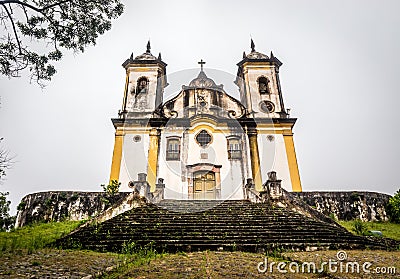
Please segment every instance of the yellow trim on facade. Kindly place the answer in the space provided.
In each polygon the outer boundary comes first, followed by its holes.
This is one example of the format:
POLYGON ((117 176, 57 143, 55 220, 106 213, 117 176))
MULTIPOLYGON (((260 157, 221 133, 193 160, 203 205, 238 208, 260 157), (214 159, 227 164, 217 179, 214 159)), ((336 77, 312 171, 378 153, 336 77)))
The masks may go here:
POLYGON ((126 107, 127 93, 128 95, 129 79, 129 74, 127 70, 126 75, 126 82, 125 84, 124 95, 122 108, 124 111, 126 107))
POLYGON ((263 191, 261 174, 260 167, 260 163, 258 146, 257 137, 257 133, 252 131, 253 132, 248 132, 249 143, 250 151, 251 166, 253 179, 255 186, 255 190, 259 191, 263 191))
POLYGON ((120 133, 117 131, 115 135, 115 141, 113 153, 111 169, 110 176, 110 184, 112 180, 116 180, 119 181, 120 169, 122 159, 123 143, 124 135, 120 133))
POLYGON ((136 65, 129 64, 128 66, 127 64, 127 69, 128 73, 143 72, 151 72, 159 69, 161 67, 157 66, 146 66, 146 64, 134 64, 136 65))
POLYGON ((284 134, 283 136, 285 144, 286 151, 291 181, 292 187, 292 191, 296 192, 300 192, 302 191, 302 187, 300 179, 299 171, 297 161, 292 133, 288 134, 284 134))
POLYGON ((158 158, 159 149, 160 133, 158 130, 154 129, 150 132, 149 148, 148 159, 147 180, 150 186, 150 191, 153 192, 155 191, 156 185, 157 174, 158 158))
POLYGON ((194 127, 188 131, 191 134, 195 134, 199 132, 199 131, 204 129, 210 131, 212 133, 218 132, 220 130, 215 130, 215 128, 213 126, 205 124, 201 124, 199 125, 198 125, 194 127))
POLYGON ((244 63, 243 63, 242 67, 247 69, 251 68, 253 70, 265 70, 267 68, 274 68, 277 66, 270 64, 265 64, 265 62, 246 62, 244 63))

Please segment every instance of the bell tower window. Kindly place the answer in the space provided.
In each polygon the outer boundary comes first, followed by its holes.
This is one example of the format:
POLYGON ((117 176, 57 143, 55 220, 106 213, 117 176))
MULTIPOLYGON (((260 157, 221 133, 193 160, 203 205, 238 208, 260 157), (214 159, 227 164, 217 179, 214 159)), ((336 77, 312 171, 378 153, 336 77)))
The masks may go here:
POLYGON ((269 79, 263 76, 259 78, 258 79, 258 85, 259 93, 262 94, 270 94, 269 85, 269 79))
POLYGON ((227 142, 228 148, 228 159, 233 160, 243 159, 242 158, 242 153, 240 139, 235 137, 233 138, 229 138, 227 142))
POLYGON ((145 93, 147 93, 148 87, 148 79, 146 77, 142 77, 138 79, 137 84, 137 89, 136 94, 145 93))
POLYGON ((167 141, 166 160, 171 161, 176 161, 180 160, 180 139, 178 138, 169 138, 167 141))

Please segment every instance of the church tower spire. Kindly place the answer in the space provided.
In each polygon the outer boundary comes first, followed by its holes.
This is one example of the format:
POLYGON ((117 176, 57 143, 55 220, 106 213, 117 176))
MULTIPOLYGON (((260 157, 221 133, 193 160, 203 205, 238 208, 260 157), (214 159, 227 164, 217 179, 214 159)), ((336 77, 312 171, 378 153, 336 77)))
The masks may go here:
POLYGON ((265 157, 260 150, 258 146, 260 142, 264 148, 266 148, 275 140, 276 142, 274 147, 276 154, 285 154, 287 161, 281 164, 278 163, 273 167, 283 175, 287 175, 286 181, 290 180, 290 183, 293 191, 302 191, 293 138, 293 129, 296 119, 290 117, 285 108, 280 83, 279 70, 282 63, 271 51, 270 56, 263 53, 256 51, 253 39, 251 39, 250 45, 251 51, 248 55, 243 54, 243 59, 237 64, 238 68, 236 83, 239 87, 241 102, 246 108, 247 117, 254 120, 252 125, 249 125, 246 129, 250 146, 250 157, 252 165, 252 174, 256 189, 260 189, 264 173, 271 170, 266 169, 261 159, 265 157))
POLYGON ((251 41, 251 51, 254 52, 255 52, 255 44, 252 38, 251 41))
POLYGON ((162 61, 161 56, 161 52, 156 58, 151 52, 151 45, 149 40, 146 46, 146 51, 142 54, 134 58, 133 55, 121 65, 126 69, 127 77, 127 82, 125 90, 123 106, 122 111, 125 115, 130 114, 132 117, 134 114, 143 116, 145 114, 150 117, 152 114, 163 101, 163 92, 167 83, 166 78, 166 68, 167 64, 162 61))
POLYGON ((282 64, 272 53, 270 58, 266 54, 256 51, 253 39, 251 39, 250 45, 251 51, 247 56, 244 52, 243 58, 238 64, 238 73, 236 82, 239 87, 241 98, 241 102, 246 106, 248 113, 255 117, 264 118, 274 118, 286 117, 286 112, 284 106, 279 78, 279 68, 282 64))
MULTIPOLYGON (((163 101, 164 88, 167 86, 166 69, 167 64, 161 60, 161 54, 156 58, 151 52, 151 48, 150 41, 147 41, 146 50, 143 54, 134 57, 133 53, 122 65, 126 71, 126 81, 122 109, 119 114, 119 118, 112 119, 116 131, 110 178, 110 183, 114 180, 121 181, 120 175, 122 166, 123 157, 124 143, 131 132, 127 128, 129 122, 136 123, 129 129, 135 129, 134 125, 142 125, 154 117, 163 101)), ((149 153, 145 156, 142 154, 135 154, 138 166, 137 173, 146 173, 151 187, 155 188, 157 169, 157 147, 159 142, 158 130, 152 128, 145 133, 141 131, 141 135, 136 135, 133 140, 140 150, 148 150, 144 145, 145 140, 140 140, 142 136, 146 138, 146 141, 156 148, 149 149, 149 153)))
POLYGON ((151 54, 150 49, 151 51, 150 39, 147 44, 146 53, 151 54))

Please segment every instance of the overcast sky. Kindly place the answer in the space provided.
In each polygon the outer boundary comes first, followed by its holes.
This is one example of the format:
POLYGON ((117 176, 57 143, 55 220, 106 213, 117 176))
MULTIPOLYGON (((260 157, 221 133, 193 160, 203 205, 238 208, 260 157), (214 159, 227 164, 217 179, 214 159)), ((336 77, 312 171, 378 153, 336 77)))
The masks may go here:
MULTIPOLYGON (((67 53, 57 67, 58 73, 44 90, 29 82, 28 73, 17 79, 0 78, 0 137, 5 137, 1 145, 15 155, 15 163, 0 187, 0 191, 9 191, 14 209, 23 196, 34 192, 52 190, 71 190, 94 191, 101 190, 100 184, 108 182, 114 141, 114 129, 109 118, 116 117, 122 102, 125 79, 125 73, 121 65, 133 52, 135 56, 144 52, 147 41, 150 37, 153 55, 161 51, 169 74, 198 67, 197 63, 201 58, 206 61, 206 73, 218 83, 226 82, 212 76, 212 68, 234 76, 243 51, 250 52, 250 36, 254 39, 257 51, 268 54, 271 50, 283 63, 280 74, 285 105, 293 110, 290 116, 298 118, 295 128, 295 143, 303 190, 308 191, 327 191, 355 190, 376 191, 392 194, 400 187, 398 182, 400 146, 398 142, 400 127, 398 123, 400 51, 400 1, 368 1, 364 0, 310 1, 161 1, 124 1, 126 9, 123 15, 113 22, 112 30, 99 38, 96 46, 90 47, 82 54, 67 53)), ((238 90, 227 90, 229 94, 236 95, 238 90)))

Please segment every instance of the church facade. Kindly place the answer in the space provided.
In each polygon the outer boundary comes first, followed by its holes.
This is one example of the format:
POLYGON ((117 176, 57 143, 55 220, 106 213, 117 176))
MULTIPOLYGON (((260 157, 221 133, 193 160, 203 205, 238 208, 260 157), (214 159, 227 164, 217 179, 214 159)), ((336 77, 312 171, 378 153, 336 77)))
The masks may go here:
POLYGON ((243 59, 237 64, 238 68, 235 82, 240 93, 240 101, 225 92, 223 85, 218 85, 208 76, 203 68, 204 61, 199 62, 201 68, 198 75, 188 84, 182 86, 182 90, 171 99, 164 101, 164 94, 167 83, 166 63, 162 61, 161 56, 156 57, 151 54, 150 43, 148 43, 146 52, 134 58, 133 55, 123 63, 126 73, 126 82, 122 107, 118 118, 111 119, 116 131, 110 178, 121 182, 121 191, 130 190, 128 186, 129 182, 135 180, 138 174, 147 174, 146 179, 150 186, 151 192, 155 190, 157 182, 162 178, 165 185, 165 198, 172 199, 243 199, 246 185, 253 184, 256 191, 261 191, 263 183, 268 179, 267 173, 274 170, 282 181, 282 187, 289 191, 302 191, 293 138, 293 128, 297 119, 290 117, 289 111, 285 108, 279 80, 279 69, 282 64, 272 53, 268 56, 255 50, 255 46, 252 40, 250 54, 243 53, 243 59))

